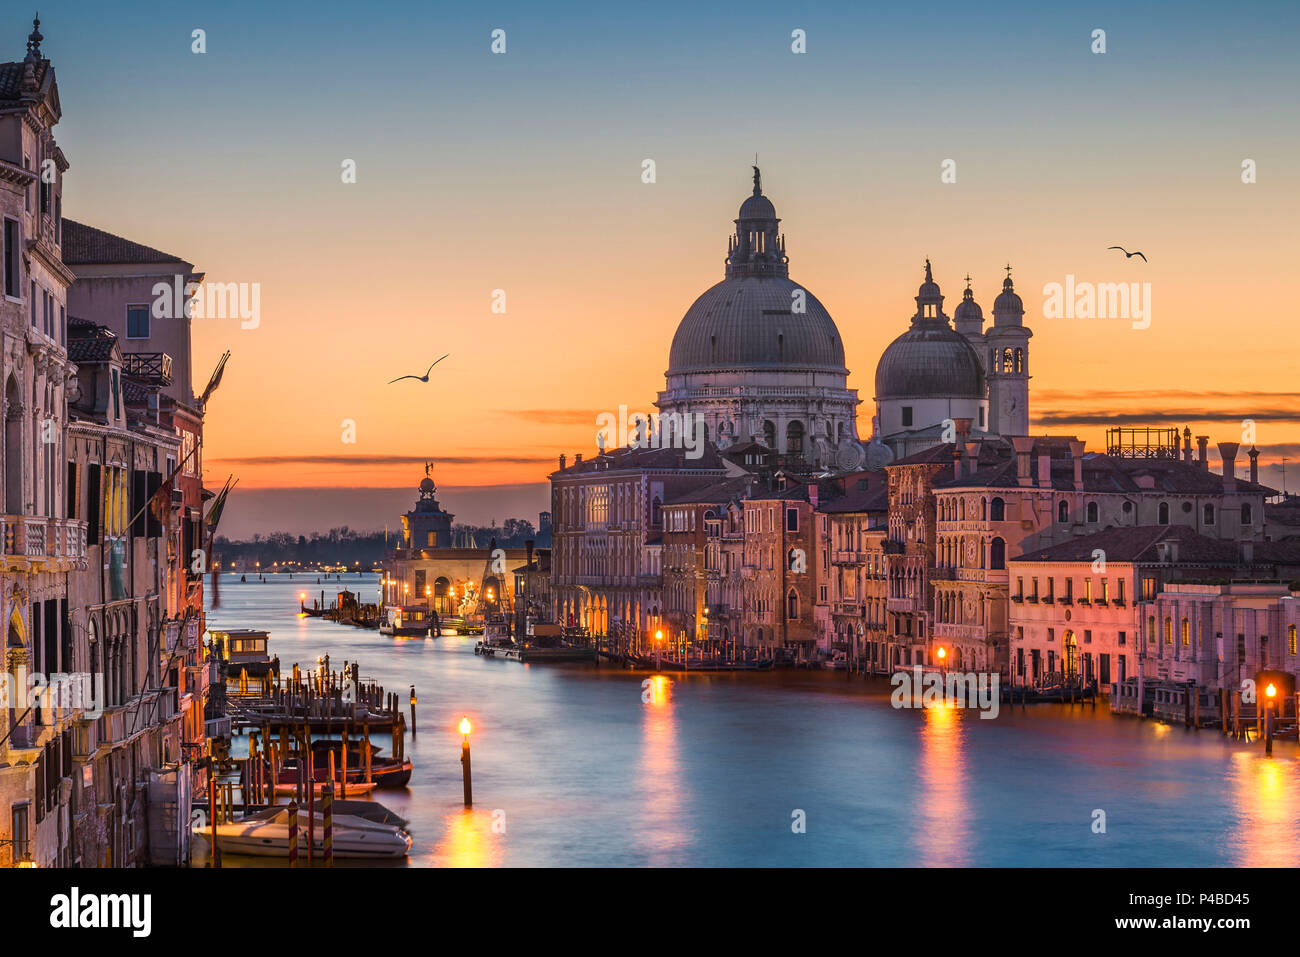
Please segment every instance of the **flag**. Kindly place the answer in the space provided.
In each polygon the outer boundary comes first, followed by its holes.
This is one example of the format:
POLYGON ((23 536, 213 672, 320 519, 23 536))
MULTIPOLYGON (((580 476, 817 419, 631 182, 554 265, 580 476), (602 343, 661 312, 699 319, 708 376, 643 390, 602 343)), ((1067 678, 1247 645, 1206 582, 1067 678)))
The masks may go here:
POLYGON ((222 489, 215 497, 209 509, 206 521, 210 538, 214 536, 222 514, 229 493, 237 483, 238 480, 232 480, 234 476, 229 476, 222 489))
POLYGON ((199 400, 199 405, 205 405, 212 393, 216 390, 219 385, 223 375, 225 366, 231 355, 230 350, 224 352, 199 400))

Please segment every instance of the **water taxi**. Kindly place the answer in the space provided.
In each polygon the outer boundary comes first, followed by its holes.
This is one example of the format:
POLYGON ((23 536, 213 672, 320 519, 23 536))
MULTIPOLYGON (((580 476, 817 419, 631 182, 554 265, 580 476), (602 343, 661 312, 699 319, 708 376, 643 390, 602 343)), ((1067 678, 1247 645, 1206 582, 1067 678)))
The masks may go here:
POLYGON ((388 605, 386 619, 379 625, 379 633, 396 637, 433 637, 439 634, 437 616, 424 605, 388 605))

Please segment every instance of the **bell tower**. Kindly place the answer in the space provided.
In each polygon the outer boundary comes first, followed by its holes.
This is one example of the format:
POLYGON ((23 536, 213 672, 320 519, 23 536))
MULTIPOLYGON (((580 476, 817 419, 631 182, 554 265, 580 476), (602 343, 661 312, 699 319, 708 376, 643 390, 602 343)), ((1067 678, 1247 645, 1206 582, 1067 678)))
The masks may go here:
POLYGON ((989 432, 1005 436, 1026 436, 1029 431, 1028 382, 1028 341, 1033 332, 1023 324, 1024 307, 1021 298, 1016 294, 1009 264, 1002 292, 995 301, 993 309, 993 324, 985 333, 986 345, 986 371, 989 393, 989 432))

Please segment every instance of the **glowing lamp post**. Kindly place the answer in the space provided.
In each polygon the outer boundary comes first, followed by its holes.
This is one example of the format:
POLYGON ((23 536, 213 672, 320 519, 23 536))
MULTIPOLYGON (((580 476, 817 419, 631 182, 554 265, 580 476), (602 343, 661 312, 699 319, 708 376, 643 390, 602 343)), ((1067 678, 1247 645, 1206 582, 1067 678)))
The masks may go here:
POLYGON ((469 735, 472 727, 468 717, 463 717, 459 725, 459 730, 463 737, 461 760, 463 768, 463 781, 464 803, 467 808, 472 806, 471 764, 469 735))
POLYGON ((656 670, 660 670, 660 662, 661 646, 663 639, 663 633, 661 629, 655 631, 655 664, 656 670))
POLYGON ((300 611, 305 614, 305 592, 300 592, 300 611))
POLYGON ((1272 710, 1277 692, 1275 685, 1271 683, 1265 689, 1266 698, 1264 719, 1265 729, 1266 756, 1272 756, 1272 710))
POLYGON ((937 655, 941 667, 945 666, 947 654, 945 647, 940 646, 937 650, 937 655))

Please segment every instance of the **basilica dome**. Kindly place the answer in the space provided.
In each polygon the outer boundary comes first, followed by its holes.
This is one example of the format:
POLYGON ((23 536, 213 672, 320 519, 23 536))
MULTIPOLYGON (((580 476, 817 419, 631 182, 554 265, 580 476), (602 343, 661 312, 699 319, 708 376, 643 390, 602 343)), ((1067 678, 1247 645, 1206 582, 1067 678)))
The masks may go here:
POLYGON ((704 292, 690 307, 679 324, 670 349, 669 374, 725 369, 776 367, 818 370, 846 375, 844 348, 833 319, 818 299, 800 285, 780 276, 738 276, 725 279, 704 292), (802 298, 803 312, 791 311, 796 298, 802 298))
POLYGON ((811 465, 829 466, 839 454, 856 446, 857 392, 848 388, 844 346, 837 327, 822 302, 790 277, 784 238, 773 202, 762 193, 760 171, 754 166, 752 194, 742 201, 728 245, 723 279, 700 295, 682 317, 671 344, 665 386, 655 403, 661 415, 700 416, 705 436, 723 449, 737 442, 758 442, 774 452, 811 465))

